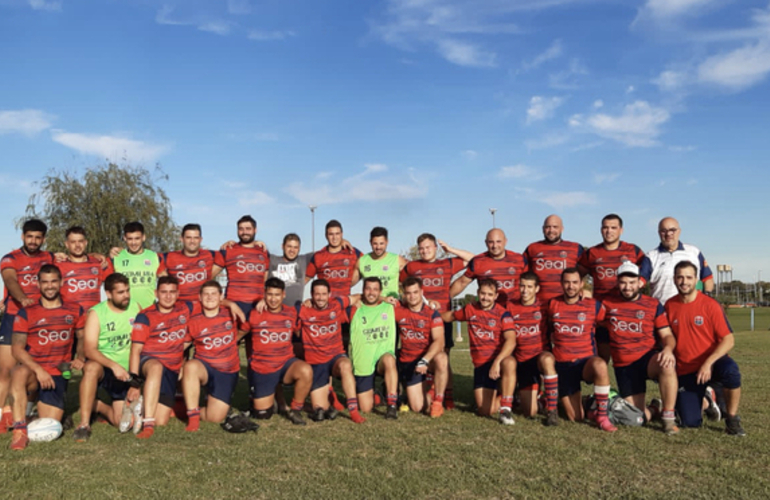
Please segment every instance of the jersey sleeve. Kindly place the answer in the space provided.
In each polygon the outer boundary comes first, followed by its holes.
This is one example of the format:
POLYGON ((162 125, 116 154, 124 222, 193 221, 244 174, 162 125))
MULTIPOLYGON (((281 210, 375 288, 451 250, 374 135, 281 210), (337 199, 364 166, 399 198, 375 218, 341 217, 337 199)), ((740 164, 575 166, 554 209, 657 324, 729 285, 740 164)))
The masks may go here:
POLYGON ((139 313, 136 317, 132 328, 131 339, 132 343, 145 343, 149 334, 149 320, 144 313, 139 313))
POLYGON ((305 277, 311 279, 315 277, 317 273, 317 267, 315 261, 315 252, 310 258, 307 265, 305 272, 305 277))
POLYGON ((27 312, 26 308, 21 308, 18 312, 14 319, 13 326, 13 334, 20 334, 27 335, 29 330, 28 329, 28 319, 27 312))
POLYGON ((515 329, 515 323, 513 318, 509 311, 505 311, 501 318, 502 323, 501 325, 501 329, 503 332, 513 330, 515 329))
POLYGON ((701 252, 699 252, 698 256, 700 267, 700 281, 706 281, 714 278, 711 270, 705 258, 701 252))
POLYGON ((453 276, 462 270, 466 267, 462 259, 458 258, 449 258, 450 264, 450 271, 452 276, 453 276))
POLYGON ((475 264, 476 262, 475 257, 469 261, 467 266, 463 275, 469 279, 473 279, 475 276, 475 264))
POLYGON ((165 272, 167 271, 164 255, 160 253, 157 253, 159 263, 156 271, 156 275, 159 276, 165 272))
POLYGON ((221 250, 214 252, 214 265, 219 266, 217 267, 225 268, 226 266, 226 250, 221 250))
POLYGON ((77 319, 75 325, 75 329, 84 329, 87 316, 86 312, 83 308, 82 306, 78 306, 78 314, 77 319))
POLYGON ((668 317, 662 304, 658 303, 655 315, 654 324, 655 329, 658 330, 670 327, 668 317))
POLYGON ((432 312, 431 323, 432 327, 442 327, 443 329, 443 321, 439 312, 435 310, 432 312))
POLYGON ((15 264, 15 257, 11 254, 6 254, 0 261, 0 271, 7 269, 16 269, 15 264))
POLYGON ((596 303, 596 322, 599 323, 605 320, 607 312, 606 308, 605 307, 602 302, 597 300, 596 303))
POLYGON ((467 321, 467 315, 464 307, 460 309, 455 311, 454 310, 453 315, 455 321, 467 321))
POLYGON ((712 317, 712 321, 716 338, 722 339, 733 333, 733 331, 725 314, 718 302, 713 299, 707 297, 703 297, 709 300, 709 312, 712 317))

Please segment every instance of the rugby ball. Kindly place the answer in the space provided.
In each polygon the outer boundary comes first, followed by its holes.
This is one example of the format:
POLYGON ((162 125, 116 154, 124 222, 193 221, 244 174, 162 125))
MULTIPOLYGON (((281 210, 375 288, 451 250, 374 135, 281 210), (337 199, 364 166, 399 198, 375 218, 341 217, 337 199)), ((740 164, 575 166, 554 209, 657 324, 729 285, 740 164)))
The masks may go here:
POLYGON ((39 418, 29 423, 27 427, 29 440, 32 442, 49 442, 54 440, 61 436, 63 429, 61 424, 58 420, 51 418, 39 418))

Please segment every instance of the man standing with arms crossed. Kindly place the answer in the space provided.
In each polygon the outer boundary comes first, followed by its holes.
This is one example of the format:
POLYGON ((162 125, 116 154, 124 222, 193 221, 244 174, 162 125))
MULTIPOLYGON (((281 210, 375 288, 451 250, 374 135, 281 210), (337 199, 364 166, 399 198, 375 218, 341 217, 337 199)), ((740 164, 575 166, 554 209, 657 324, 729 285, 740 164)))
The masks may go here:
POLYGON ((87 360, 83 369, 83 375, 80 385, 80 409, 81 421, 73 436, 76 442, 87 442, 91 435, 90 420, 94 411, 106 416, 114 426, 118 426, 131 379, 128 369, 131 346, 131 334, 134 320, 140 309, 139 305, 131 299, 128 277, 119 273, 114 273, 105 278, 104 287, 108 299, 93 307, 88 314, 84 330, 84 347, 87 360), (112 400, 111 407, 96 399, 97 387, 104 388, 112 400))
POLYGON ((556 215, 550 215, 545 220, 543 226, 544 239, 529 245, 525 250, 524 255, 530 267, 529 269, 537 274, 540 281, 540 291, 537 299, 546 305, 550 299, 563 295, 561 277, 565 269, 577 267, 583 254, 583 247, 578 243, 562 240, 563 223, 560 217, 556 215))
POLYGON ((22 247, 4 256, 0 262, 0 268, 5 290, 4 303, 6 308, 0 324, 0 406, 3 412, 0 422, 0 434, 6 433, 13 423, 12 408, 5 404, 9 393, 11 370, 17 363, 12 353, 12 335, 15 316, 21 308, 34 305, 40 297, 40 290, 37 284, 38 273, 44 264, 53 264, 54 256, 51 252, 40 250, 45 242, 47 227, 41 220, 29 219, 22 226, 22 247))

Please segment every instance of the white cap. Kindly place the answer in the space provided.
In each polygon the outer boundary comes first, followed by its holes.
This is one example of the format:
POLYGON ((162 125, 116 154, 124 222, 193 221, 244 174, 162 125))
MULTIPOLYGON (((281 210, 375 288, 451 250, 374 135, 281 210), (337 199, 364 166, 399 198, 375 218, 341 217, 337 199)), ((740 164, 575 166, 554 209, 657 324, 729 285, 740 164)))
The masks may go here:
POLYGON ((638 277, 640 276, 639 267, 630 261, 626 261, 618 267, 617 272, 617 276, 626 275, 632 275, 638 277))

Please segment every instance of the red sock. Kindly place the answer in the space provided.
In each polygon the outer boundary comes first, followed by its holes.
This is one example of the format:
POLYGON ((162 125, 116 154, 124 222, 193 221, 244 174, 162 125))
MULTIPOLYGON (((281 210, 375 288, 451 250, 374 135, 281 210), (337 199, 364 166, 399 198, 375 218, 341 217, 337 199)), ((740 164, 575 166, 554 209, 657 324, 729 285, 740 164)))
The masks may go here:
POLYGON ((455 408, 453 397, 453 392, 452 388, 447 388, 445 392, 444 405, 447 410, 451 410, 455 408))
POLYGON ((441 403, 444 401, 444 394, 440 394, 436 393, 434 396, 433 401, 441 403))
POLYGON ((185 430, 189 432, 194 432, 199 430, 200 424, 200 408, 196 408, 187 410, 187 414, 188 422, 185 430))
POLYGON ((291 410, 294 411, 302 411, 302 410, 304 406, 304 401, 299 401, 292 399, 291 406, 291 410))
POLYGON ((557 410, 558 392, 558 375, 548 375, 544 376, 544 380, 546 399, 546 410, 548 411, 557 410))
POLYGON ((500 407, 501 410, 506 409, 511 410, 513 400, 513 396, 501 396, 500 407))
POLYGON ((607 418, 607 414, 609 399, 609 394, 601 394, 595 393, 596 400, 597 406, 597 419, 607 418))
POLYGON ((344 405, 340 402, 336 393, 330 385, 329 388, 329 401, 333 406, 336 410, 342 410, 344 409, 344 405))
POLYGON ((397 403, 398 398, 397 394, 388 394, 387 397, 387 405, 390 406, 395 406, 397 403))
POLYGON ((155 418, 143 419, 143 427, 141 433, 137 434, 137 438, 142 439, 148 439, 154 434, 155 418))

